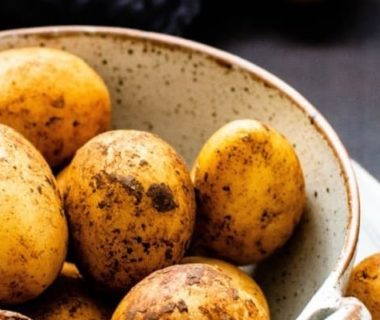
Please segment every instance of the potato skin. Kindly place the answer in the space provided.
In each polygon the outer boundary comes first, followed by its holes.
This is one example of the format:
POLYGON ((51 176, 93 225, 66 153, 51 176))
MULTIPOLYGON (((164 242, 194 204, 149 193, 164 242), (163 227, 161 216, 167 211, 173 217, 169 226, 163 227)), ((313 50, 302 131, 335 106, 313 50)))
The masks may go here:
POLYGON ((68 233, 66 220, 63 211, 60 195, 57 188, 55 180, 48 165, 40 154, 27 140, 14 130, 4 125, 0 125, 0 202, 1 206, 0 225, 0 304, 11 304, 20 303, 36 297, 50 285, 60 272, 67 251, 68 233))
POLYGON ((206 249, 212 254, 240 265, 259 262, 267 257, 287 241, 301 217, 306 202, 304 179, 299 161, 293 148, 284 136, 268 126, 254 120, 238 120, 227 124, 212 135, 203 147, 194 164, 192 171, 192 177, 197 193, 198 214, 194 240, 195 247, 206 249))
POLYGON ((94 70, 78 57, 63 51, 45 48, 23 48, 8 50, 0 52, 0 122, 10 126, 23 134, 44 156, 49 164, 54 167, 70 159, 78 148, 95 135, 106 130, 110 127, 110 96, 104 83, 94 70))
POLYGON ((211 265, 194 263, 190 264, 176 265, 154 272, 136 285, 123 299, 112 316, 112 320, 141 320, 145 319, 186 320, 196 319, 203 320, 235 319, 239 320, 250 319, 268 319, 265 311, 249 293, 237 286, 231 277, 222 271, 219 267, 211 265))
POLYGON ((268 304, 263 292, 256 282, 249 276, 244 272, 235 266, 222 260, 205 257, 195 256, 184 257, 180 264, 199 263, 208 264, 214 266, 218 268, 229 276, 233 281, 235 286, 240 288, 251 295, 256 305, 260 306, 261 319, 270 319, 270 312, 268 304))
POLYGON ((54 283, 40 296, 36 299, 24 305, 20 306, 19 311, 35 320, 109 320, 113 311, 110 306, 103 302, 97 297, 91 294, 90 290, 86 285, 83 279, 74 265, 66 262, 60 275, 54 283))
POLYGON ((365 259, 356 266, 352 272, 350 277, 348 286, 346 296, 352 296, 357 298, 363 302, 370 312, 374 320, 380 320, 380 253, 371 256, 365 259))
POLYGON ((89 277, 101 288, 124 293, 137 282, 153 271, 181 261, 190 240, 195 218, 195 205, 194 192, 189 173, 182 159, 167 143, 150 133, 130 130, 118 130, 108 132, 95 137, 79 150, 70 165, 66 176, 65 207, 69 220, 73 246, 77 264, 82 274, 89 277))

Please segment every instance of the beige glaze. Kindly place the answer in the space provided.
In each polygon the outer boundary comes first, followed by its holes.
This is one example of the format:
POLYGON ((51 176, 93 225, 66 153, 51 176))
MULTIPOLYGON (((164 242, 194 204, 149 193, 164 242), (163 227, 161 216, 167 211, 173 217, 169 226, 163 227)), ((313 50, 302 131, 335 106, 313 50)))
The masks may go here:
MULTIPOLYGON (((158 134, 170 143, 183 155, 190 165, 203 144, 214 131, 230 120, 244 118, 253 118, 266 122, 284 134, 294 146, 299 157, 305 173, 307 199, 307 207, 304 217, 287 245, 258 269, 256 279, 267 295, 273 319, 283 320, 296 318, 326 280, 324 290, 331 291, 335 285, 338 296, 346 282, 357 241, 359 221, 358 192, 349 159, 343 146, 330 126, 318 112, 298 93, 283 82, 263 69, 234 56, 206 46, 174 37, 125 29, 84 27, 51 27, 4 32, 0 33, 0 49, 40 45, 64 49, 80 56, 98 71, 110 88, 113 105, 113 127, 118 128, 148 130, 158 134)), ((319 309, 323 297, 311 306, 319 309)))

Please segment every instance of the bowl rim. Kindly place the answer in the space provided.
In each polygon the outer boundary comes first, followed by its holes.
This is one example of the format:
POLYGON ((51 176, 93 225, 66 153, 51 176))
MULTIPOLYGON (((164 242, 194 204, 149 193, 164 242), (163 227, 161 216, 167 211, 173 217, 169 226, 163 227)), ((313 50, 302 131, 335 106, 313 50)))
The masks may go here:
POLYGON ((186 50, 203 54, 217 63, 229 68, 235 68, 247 71, 253 76, 262 81, 267 86, 277 90, 286 96, 297 107, 308 116, 312 125, 323 137, 333 152, 335 157, 339 164, 344 181, 347 197, 347 204, 350 211, 346 228, 347 232, 344 241, 337 263, 328 277, 334 277, 337 283, 349 269, 355 254, 358 240, 360 220, 360 207, 357 183, 350 159, 346 150, 338 136, 331 126, 315 107, 295 89, 273 74, 251 62, 235 55, 205 44, 171 35, 134 29, 102 26, 70 25, 67 26, 49 26, 14 29, 0 31, 0 40, 4 38, 38 36, 46 39, 55 37, 84 35, 91 36, 112 37, 143 40, 166 46, 178 50, 186 50))

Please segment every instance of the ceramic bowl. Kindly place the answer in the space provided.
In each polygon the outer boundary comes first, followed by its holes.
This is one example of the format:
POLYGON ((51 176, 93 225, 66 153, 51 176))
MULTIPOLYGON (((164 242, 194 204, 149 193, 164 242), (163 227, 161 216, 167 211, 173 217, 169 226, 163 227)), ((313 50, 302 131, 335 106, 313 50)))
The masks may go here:
POLYGON ((342 144, 331 127, 312 105, 295 90, 265 70, 237 57, 201 44, 169 36, 126 29, 86 27, 49 27, 41 28, 0 32, 0 50, 17 47, 40 46, 59 48, 69 51, 83 58, 99 72, 110 88, 113 102, 113 127, 118 128, 130 128, 151 131, 158 134, 170 143, 183 155, 190 165, 203 144, 212 133, 226 122, 234 119, 253 118, 266 122, 281 131, 292 143, 301 161, 306 180, 307 207, 304 217, 291 240, 274 256, 258 267, 254 276, 262 287, 269 301, 273 319, 323 319, 337 311, 340 306, 346 306, 342 312, 362 312, 360 303, 340 299, 350 272, 358 238, 359 214, 358 193, 350 161, 342 144))

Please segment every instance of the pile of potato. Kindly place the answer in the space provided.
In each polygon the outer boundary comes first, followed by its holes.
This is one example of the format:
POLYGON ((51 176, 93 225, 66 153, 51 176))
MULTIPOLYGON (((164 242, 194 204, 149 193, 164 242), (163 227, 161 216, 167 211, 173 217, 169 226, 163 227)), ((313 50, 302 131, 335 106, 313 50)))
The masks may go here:
POLYGON ((274 129, 255 120, 242 120, 229 123, 213 134, 200 151, 190 174, 183 159, 171 146, 154 134, 130 129, 110 131, 111 113, 110 95, 102 79, 81 59, 66 52, 44 48, 26 48, 0 52, 0 308, 22 313, 26 317, 7 311, 0 313, 0 319, 86 319, 90 320, 161 319, 270 319, 270 314, 265 297, 255 281, 235 266, 258 263, 272 254, 288 240, 302 215, 306 199, 303 173, 296 153, 287 139, 274 129), (68 164, 56 180, 51 172, 68 164), (211 257, 185 257, 200 254, 211 257))

